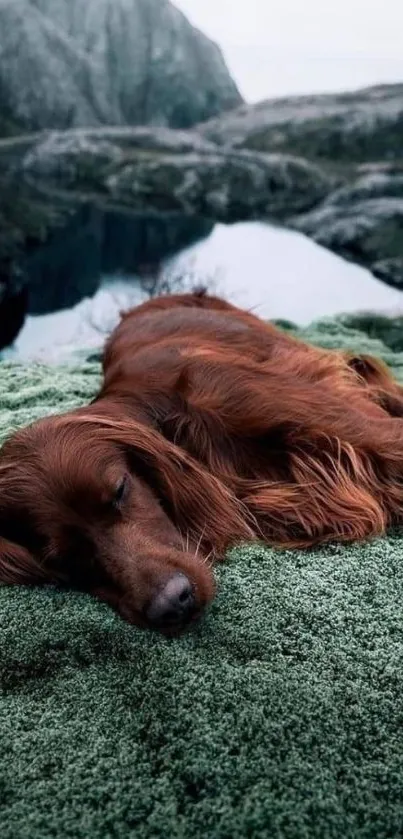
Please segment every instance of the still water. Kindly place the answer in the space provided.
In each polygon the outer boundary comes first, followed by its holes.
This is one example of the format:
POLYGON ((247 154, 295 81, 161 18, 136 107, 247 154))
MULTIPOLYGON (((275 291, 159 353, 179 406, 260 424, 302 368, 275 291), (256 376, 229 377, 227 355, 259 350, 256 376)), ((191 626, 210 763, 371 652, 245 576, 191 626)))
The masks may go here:
MULTIPOLYGON (((394 313, 403 311, 403 293, 390 288, 374 278, 367 270, 350 263, 319 246, 301 234, 260 223, 243 223, 230 226, 217 225, 205 239, 162 262, 159 268, 159 284, 177 290, 203 284, 212 291, 266 318, 283 318, 304 325, 320 317, 361 310, 394 313)), ((98 291, 71 308, 43 315, 29 316, 13 347, 5 351, 4 356, 28 360, 43 360, 51 362, 72 361, 78 351, 87 351, 101 346, 106 336, 118 321, 121 310, 137 304, 149 296, 138 276, 111 272, 103 275, 98 291)))

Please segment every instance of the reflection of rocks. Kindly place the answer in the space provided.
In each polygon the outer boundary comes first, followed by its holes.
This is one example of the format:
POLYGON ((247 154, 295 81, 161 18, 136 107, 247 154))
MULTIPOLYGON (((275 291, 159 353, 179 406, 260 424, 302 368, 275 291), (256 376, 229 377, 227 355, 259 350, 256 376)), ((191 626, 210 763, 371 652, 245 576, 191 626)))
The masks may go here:
POLYGON ((140 275, 146 265, 157 268, 160 262, 182 248, 189 246, 210 233, 212 224, 204 220, 177 217, 139 216, 117 212, 104 212, 96 207, 86 205, 79 209, 63 230, 55 232, 46 244, 27 262, 26 273, 29 278, 29 311, 34 314, 42 314, 73 306, 84 297, 93 295, 98 288, 102 275, 140 275))
POLYGON ((102 273, 111 275, 116 274, 128 275, 133 274, 146 277, 150 277, 165 259, 203 238, 207 237, 212 231, 213 223, 205 219, 176 215, 160 216, 156 215, 142 216, 110 211, 104 215, 102 259, 102 273))
POLYGON ((95 208, 84 206, 71 216, 63 227, 49 232, 48 239, 25 263, 25 271, 29 284, 29 311, 34 314, 43 314, 74 305, 84 297, 94 294, 98 287, 102 264, 102 247, 103 225, 102 213, 95 208))
MULTIPOLYGON (((21 176, 10 173, 2 177, 0 168, 0 272, 1 302, 4 311, 20 312, 27 301, 23 293, 29 283, 29 261, 45 244, 51 232, 57 231, 67 223, 71 212, 70 208, 61 209, 50 203, 39 199, 23 184, 21 176)), ((4 343, 4 331, 8 329, 6 322, 7 318, 3 316, 0 320, 0 343, 4 343)), ((46 286, 50 286, 52 282, 48 271, 46 278, 46 286)), ((20 316, 12 315, 12 319, 15 324, 20 316)))
POLYGON ((153 124, 187 127, 240 104, 242 99, 227 69, 219 48, 188 22, 184 15, 166 0, 33 0, 0 0, 0 98, 1 128, 10 133, 47 128, 65 128, 83 126, 153 124))
POLYGON ((28 309, 28 292, 26 287, 11 294, 8 287, 0 282, 0 350, 9 345, 14 341, 23 326, 28 309))
POLYGON ((293 157, 244 152, 226 152, 190 134, 165 130, 108 129, 95 131, 78 131, 50 134, 43 141, 35 142, 22 161, 22 170, 29 183, 51 199, 58 196, 78 200, 86 195, 109 206, 114 204, 138 211, 179 212, 227 222, 257 218, 279 218, 313 207, 330 189, 332 181, 318 166, 293 157))

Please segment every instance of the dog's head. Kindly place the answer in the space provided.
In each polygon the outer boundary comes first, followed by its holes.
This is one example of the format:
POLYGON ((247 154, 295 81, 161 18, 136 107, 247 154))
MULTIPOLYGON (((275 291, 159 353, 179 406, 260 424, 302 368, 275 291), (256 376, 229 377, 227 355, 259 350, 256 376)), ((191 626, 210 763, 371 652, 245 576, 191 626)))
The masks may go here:
POLYGON ((222 485, 180 449, 167 441, 156 431, 140 423, 77 413, 42 420, 18 432, 5 443, 0 455, 0 582, 29 584, 52 583, 65 585, 89 592, 106 601, 131 623, 174 634, 187 626, 213 597, 214 589, 210 553, 222 550, 233 534, 242 536, 242 524, 232 497, 222 485))

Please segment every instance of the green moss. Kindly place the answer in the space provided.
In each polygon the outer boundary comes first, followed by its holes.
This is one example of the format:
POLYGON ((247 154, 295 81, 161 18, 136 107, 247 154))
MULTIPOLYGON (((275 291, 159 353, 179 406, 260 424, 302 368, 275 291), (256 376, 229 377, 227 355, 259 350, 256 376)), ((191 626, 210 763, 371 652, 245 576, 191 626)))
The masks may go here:
POLYGON ((395 352, 403 352, 403 317, 390 318, 385 316, 369 313, 371 314, 353 315, 344 316, 343 321, 347 326, 363 332, 371 338, 378 339, 382 341, 386 346, 395 352))
MULTIPOLYGON (((395 530, 385 539, 358 546, 331 546, 312 552, 264 550, 260 547, 240 546, 217 571, 218 595, 208 614, 188 635, 172 642, 125 625, 110 609, 82 594, 16 587, 0 589, 0 832, 2 839, 188 839, 341 839, 398 839, 402 833, 403 791, 403 744, 401 728, 403 712, 403 536, 395 530)), ((0 364, 0 440, 12 429, 51 412, 59 412, 89 401, 99 385, 100 366, 92 363, 66 369, 0 364)), ((389 352, 379 337, 391 334, 387 318, 338 320, 321 322, 300 333, 317 344, 381 353, 397 373, 402 370, 403 356, 389 352)))

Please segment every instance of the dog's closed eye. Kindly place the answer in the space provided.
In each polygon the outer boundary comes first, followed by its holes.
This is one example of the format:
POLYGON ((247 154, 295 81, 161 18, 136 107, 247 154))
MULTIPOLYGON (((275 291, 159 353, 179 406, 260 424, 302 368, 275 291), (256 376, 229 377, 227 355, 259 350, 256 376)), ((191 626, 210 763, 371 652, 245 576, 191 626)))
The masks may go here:
POLYGON ((128 474, 126 472, 118 482, 115 489, 112 501, 113 505, 118 508, 120 507, 127 497, 128 495, 130 484, 130 479, 128 474))

